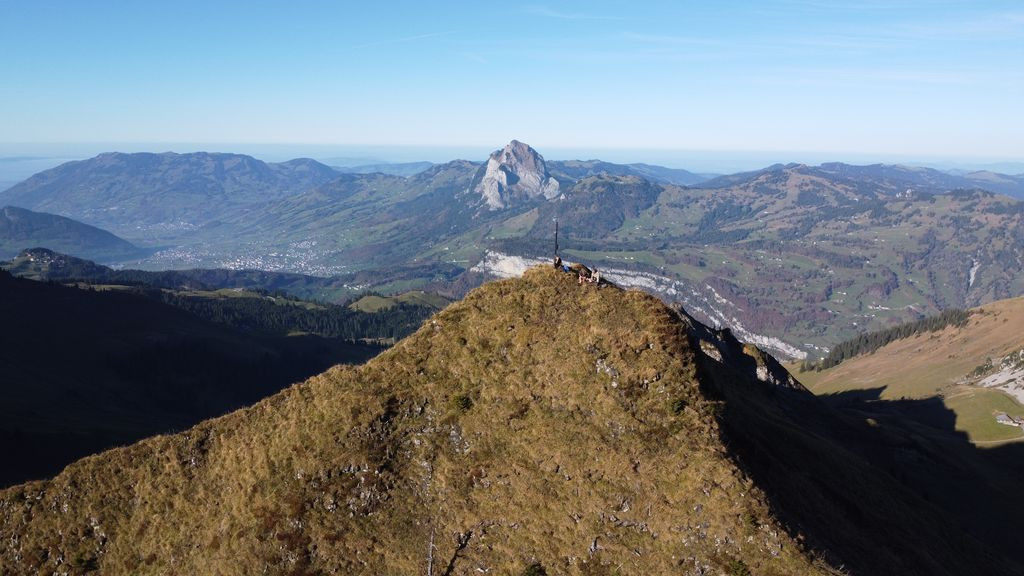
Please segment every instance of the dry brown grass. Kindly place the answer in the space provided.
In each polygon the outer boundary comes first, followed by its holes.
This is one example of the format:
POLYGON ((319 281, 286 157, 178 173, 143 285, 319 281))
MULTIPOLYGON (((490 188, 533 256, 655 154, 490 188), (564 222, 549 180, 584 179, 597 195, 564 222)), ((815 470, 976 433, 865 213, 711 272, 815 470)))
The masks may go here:
POLYGON ((827 393, 860 388, 886 386, 883 398, 913 397, 918 398, 931 396, 945 388, 953 385, 966 376, 988 357, 997 358, 1024 348, 1024 333, 1020 330, 1024 317, 1024 297, 991 303, 976 309, 965 328, 948 327, 939 332, 922 334, 893 342, 873 353, 848 360, 835 367, 817 374, 811 373, 801 374, 801 380, 817 393, 827 393))
POLYGON ((817 394, 827 394, 853 390, 884 387, 882 399, 925 398, 941 395, 947 399, 946 405, 958 415, 957 429, 982 442, 1020 438, 1019 430, 995 423, 994 412, 998 410, 1016 415, 1024 414, 1024 407, 1001 391, 962 385, 964 380, 989 358, 998 359, 1024 348, 1024 297, 995 302, 975 309, 965 327, 951 326, 935 333, 926 333, 893 342, 872 353, 851 359, 825 371, 799 374, 801 381, 817 394))
POLYGON ((154 438, 79 461, 51 480, 0 491, 0 572, 5 574, 82 573, 96 567, 105 574, 426 574, 431 537, 435 545, 433 573, 469 574, 481 570, 517 575, 538 561, 551 574, 607 574, 748 573, 766 575, 825 573, 774 520, 764 496, 733 462, 720 440, 715 405, 698 388, 695 358, 679 318, 657 300, 642 293, 577 286, 575 278, 546 268, 529 271, 523 279, 490 283, 434 317, 421 330, 361 368, 336 368, 248 408, 204 423, 181 434, 154 438))

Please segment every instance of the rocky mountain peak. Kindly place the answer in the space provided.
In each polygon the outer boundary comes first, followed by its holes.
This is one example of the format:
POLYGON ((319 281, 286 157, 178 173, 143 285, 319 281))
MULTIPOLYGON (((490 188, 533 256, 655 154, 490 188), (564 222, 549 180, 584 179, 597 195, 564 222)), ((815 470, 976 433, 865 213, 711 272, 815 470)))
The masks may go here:
POLYGON ((513 139, 507 146, 490 154, 482 178, 473 190, 482 196, 490 210, 495 210, 505 208, 519 201, 532 199, 541 196, 549 200, 558 196, 560 183, 550 176, 543 157, 527 144, 513 139))

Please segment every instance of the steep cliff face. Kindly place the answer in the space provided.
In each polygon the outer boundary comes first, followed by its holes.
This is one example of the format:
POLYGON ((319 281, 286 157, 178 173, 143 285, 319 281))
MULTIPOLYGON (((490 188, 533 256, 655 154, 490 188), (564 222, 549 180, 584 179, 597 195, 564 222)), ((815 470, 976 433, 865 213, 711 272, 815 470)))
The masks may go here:
POLYGON ((527 144, 513 140, 506 147, 491 154, 485 167, 483 177, 474 189, 476 193, 480 194, 490 210, 504 209, 522 201, 541 197, 551 200, 559 195, 560 183, 549 174, 543 157, 527 144))

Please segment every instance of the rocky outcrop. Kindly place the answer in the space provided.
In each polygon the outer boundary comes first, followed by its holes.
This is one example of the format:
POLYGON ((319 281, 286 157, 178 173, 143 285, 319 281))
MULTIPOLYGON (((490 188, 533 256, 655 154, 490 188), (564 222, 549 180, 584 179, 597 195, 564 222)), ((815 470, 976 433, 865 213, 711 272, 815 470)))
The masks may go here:
POLYGON ((527 144, 513 140, 506 146, 490 155, 481 181, 475 186, 474 191, 480 194, 491 211, 506 208, 520 202, 541 196, 548 200, 557 197, 559 193, 559 182, 550 176, 542 156, 527 144))

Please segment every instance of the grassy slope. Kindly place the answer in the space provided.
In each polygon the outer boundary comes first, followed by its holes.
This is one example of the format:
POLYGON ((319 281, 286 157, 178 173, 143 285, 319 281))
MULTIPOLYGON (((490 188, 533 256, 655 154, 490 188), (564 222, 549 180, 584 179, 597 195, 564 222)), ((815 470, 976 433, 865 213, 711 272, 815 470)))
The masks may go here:
MULTIPOLYGON (((832 570, 804 550, 806 542, 865 574, 915 574, 1010 573, 1020 568, 982 547, 946 516, 947 497, 936 507, 925 500, 933 487, 912 484, 948 477, 946 465, 919 455, 906 464, 890 456, 915 455, 929 445, 888 427, 859 430, 857 421, 835 413, 798 387, 785 390, 759 382, 751 375, 774 372, 769 357, 685 322, 655 299, 639 293, 577 286, 572 276, 535 268, 522 279, 488 284, 438 315, 414 335, 362 367, 337 368, 246 409, 203 423, 185 433, 155 438, 75 463, 57 478, 0 491, 0 563, 15 573, 98 568, 104 573, 301 574, 425 574, 432 540, 434 574, 518 574, 537 561, 551 574, 822 574, 832 570)), ((999 501, 988 486, 979 495, 987 502, 999 501)), ((1008 501, 1008 519, 1022 507, 1008 501)))
POLYGON ((770 574, 821 573, 774 520, 764 496, 732 462, 719 442, 714 407, 698 390, 694 355, 675 316, 653 297, 614 290, 581 289, 570 276, 537 269, 523 280, 492 283, 452 306, 411 337, 361 368, 334 369, 249 408, 203 424, 183 434, 155 438, 76 463, 55 479, 0 492, 0 562, 20 574, 53 567, 58 559, 110 573, 156 574, 325 573, 409 574, 426 572, 428 546, 433 534, 435 573, 465 574, 480 568, 515 575, 537 560, 553 574, 650 574, 707 568, 719 572, 770 574))
POLYGON ((436 294, 419 291, 412 291, 392 296, 384 296, 372 294, 363 297, 350 304, 349 308, 359 311, 373 313, 388 309, 402 303, 418 305, 436 309, 442 309, 448 304, 449 300, 436 294))
POLYGON ((1018 427, 1012 427, 997 423, 994 418, 994 412, 1002 412, 1018 418, 1024 418, 1024 406, 1002 391, 990 389, 964 386, 950 391, 944 398, 945 405, 957 415, 956 428, 968 434, 973 441, 983 445, 1024 440, 1024 432, 1018 427))
POLYGON ((958 415, 957 428, 967 433, 976 441, 997 441, 1024 437, 1020 429, 995 424, 993 412, 997 410, 1024 417, 1024 407, 1002 392, 962 385, 961 381, 988 358, 998 358, 1024 348, 1024 337, 1019 329, 1024 322, 1024 297, 992 303, 977 309, 964 329, 951 327, 939 332, 920 335, 891 343, 872 354, 858 357, 825 371, 799 374, 801 381, 817 394, 829 394, 850 390, 885 387, 881 398, 925 398, 940 394, 944 396, 946 405, 958 415))

